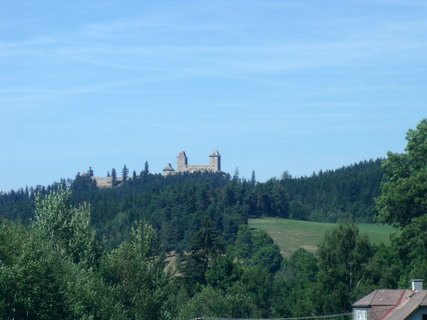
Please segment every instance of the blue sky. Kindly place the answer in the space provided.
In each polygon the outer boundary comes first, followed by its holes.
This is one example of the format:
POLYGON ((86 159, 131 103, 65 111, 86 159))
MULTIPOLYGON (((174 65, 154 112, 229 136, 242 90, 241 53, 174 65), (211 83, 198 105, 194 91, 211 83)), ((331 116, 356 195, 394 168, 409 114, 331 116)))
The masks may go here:
POLYGON ((387 151, 404 152, 406 131, 427 116, 427 0, 311 1, 296 0, 138 1, 20 1, 0 0, 0 183, 0 190, 53 183, 61 178, 73 178, 77 172, 85 172, 89 166, 101 177, 114 166, 119 172, 125 163, 131 170, 141 171, 147 159, 151 172, 160 172, 168 162, 175 164, 177 154, 185 149, 191 164, 205 164, 212 149, 217 148, 222 156, 223 171, 233 173, 238 166, 241 176, 249 178, 253 169, 259 181, 280 176, 286 170, 294 176, 309 175, 314 171, 332 169, 363 160, 386 156, 387 151))

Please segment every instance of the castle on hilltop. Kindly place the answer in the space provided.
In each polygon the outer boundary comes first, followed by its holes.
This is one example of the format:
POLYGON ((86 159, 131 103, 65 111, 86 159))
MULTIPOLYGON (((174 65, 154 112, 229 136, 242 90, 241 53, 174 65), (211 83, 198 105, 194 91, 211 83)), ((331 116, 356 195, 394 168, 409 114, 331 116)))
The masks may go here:
POLYGON ((170 163, 163 169, 163 176, 173 175, 179 173, 184 173, 207 172, 221 172, 221 157, 218 150, 214 149, 209 156, 209 164, 205 165, 188 165, 188 159, 184 151, 180 152, 177 157, 177 170, 174 169, 170 163))

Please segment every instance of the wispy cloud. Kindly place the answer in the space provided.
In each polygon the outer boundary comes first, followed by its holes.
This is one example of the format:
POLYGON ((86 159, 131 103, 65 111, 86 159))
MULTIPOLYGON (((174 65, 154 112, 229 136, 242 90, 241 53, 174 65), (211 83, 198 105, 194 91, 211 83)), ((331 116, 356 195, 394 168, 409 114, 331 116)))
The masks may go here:
MULTIPOLYGON (((375 0, 375 2, 379 3, 383 3, 399 5, 407 7, 415 6, 416 7, 421 7, 425 8, 427 7, 427 3, 423 0, 375 0)), ((371 3, 372 3, 372 0, 364 0, 364 2, 371 3)))
MULTIPOLYGON (((424 20, 408 21, 381 21, 373 25, 365 24, 363 18, 354 17, 349 31, 330 38, 317 38, 315 33, 297 37, 283 27, 280 27, 287 37, 262 37, 263 30, 256 30, 256 23, 248 19, 234 21, 224 13, 224 8, 232 5, 220 1, 216 6, 212 5, 207 9, 202 6, 196 6, 189 12, 176 5, 161 10, 155 7, 142 14, 135 13, 132 17, 124 17, 101 23, 89 23, 78 26, 73 33, 57 33, 50 37, 14 43, 0 43, 0 54, 34 57, 44 59, 44 63, 53 59, 69 61, 80 64, 80 69, 91 65, 107 68, 129 70, 147 70, 151 72, 148 76, 154 77, 167 73, 172 74, 176 77, 200 76, 231 77, 268 83, 272 85, 287 85, 283 82, 262 78, 263 74, 267 75, 328 67, 353 66, 359 64, 382 63, 383 57, 393 59, 410 52, 420 59, 427 50, 427 43, 423 36, 416 37, 412 31, 427 30, 427 24, 424 20), (237 38, 232 41, 222 41, 223 38, 230 40, 229 34, 235 32, 244 34, 247 27, 258 33, 250 35, 251 42, 237 38), (211 13, 213 9, 218 15, 214 18, 190 20, 187 17, 201 14, 204 18, 207 12, 211 13), (192 35, 203 39, 204 32, 214 32, 217 36, 208 33, 207 38, 212 37, 212 41, 190 41, 188 37, 192 35)), ((277 1, 267 1, 261 5, 257 2, 249 2, 248 6, 260 6, 266 8, 283 4, 277 1)), ((311 30, 317 30, 324 21, 304 19, 305 27, 311 23, 311 30)), ((291 9, 303 6, 294 2, 288 2, 283 9, 291 9)), ((339 30, 345 19, 341 17, 333 17, 339 23, 334 27, 339 30)), ((328 22, 330 26, 334 26, 334 20, 328 22)))
MULTIPOLYGON (((160 82, 176 78, 172 76, 169 77, 165 76, 160 76, 156 77, 131 79, 124 81, 106 81, 93 84, 75 87, 60 89, 52 89, 40 87, 41 88, 9 88, 1 89, 0 92, 4 94, 0 98, 0 103, 3 102, 36 101, 43 100, 53 100, 59 97, 88 94, 93 93, 104 93, 108 94, 114 92, 121 92, 128 93, 131 91, 120 91, 121 88, 125 88, 131 86, 140 85, 146 83, 160 82)), ((38 108, 38 105, 24 104, 19 106, 13 105, 7 108, 7 105, 0 106, 0 110, 22 108, 38 108)), ((140 90, 136 93, 143 93, 145 92, 140 90)), ((164 94, 168 91, 161 91, 160 93, 164 94)), ((153 93, 150 91, 144 91, 147 93, 153 93)))
POLYGON ((41 38, 37 38, 29 40, 26 40, 18 42, 0 42, 0 50, 7 48, 28 47, 40 46, 53 43, 55 42, 55 39, 47 37, 43 37, 41 38))

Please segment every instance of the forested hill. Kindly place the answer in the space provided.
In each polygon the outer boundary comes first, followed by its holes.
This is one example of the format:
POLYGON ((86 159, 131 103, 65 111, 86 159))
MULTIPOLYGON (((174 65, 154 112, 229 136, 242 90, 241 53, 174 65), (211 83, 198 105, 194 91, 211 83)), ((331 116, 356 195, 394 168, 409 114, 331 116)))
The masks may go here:
POLYGON ((28 188, 0 194, 0 216, 27 222, 31 220, 34 214, 34 201, 36 193, 44 194, 61 186, 72 190, 74 205, 85 202, 90 203, 92 214, 92 222, 100 233, 106 235, 116 244, 122 241, 134 221, 143 219, 152 224, 159 232, 162 245, 167 249, 181 250, 187 247, 192 234, 199 229, 203 219, 208 218, 213 222, 215 229, 222 233, 225 239, 231 239, 236 232, 238 225, 246 222, 249 217, 266 216, 332 222, 350 221, 371 222, 373 215, 373 198, 379 194, 379 187, 383 174, 380 159, 362 162, 335 170, 316 173, 309 177, 293 178, 286 174, 280 179, 273 178, 263 183, 258 183, 253 179, 247 180, 222 174, 188 174, 165 177, 144 171, 112 189, 100 189, 89 175, 77 175, 74 180, 65 181, 46 187, 28 188))
POLYGON ((380 184, 384 175, 384 171, 381 165, 382 159, 363 161, 352 165, 343 167, 335 170, 321 171, 309 177, 291 178, 286 172, 283 176, 281 181, 289 195, 290 207, 290 217, 296 219, 317 221, 324 222, 340 222, 344 221, 371 222, 374 215, 373 207, 374 203, 374 198, 380 194, 380 184))

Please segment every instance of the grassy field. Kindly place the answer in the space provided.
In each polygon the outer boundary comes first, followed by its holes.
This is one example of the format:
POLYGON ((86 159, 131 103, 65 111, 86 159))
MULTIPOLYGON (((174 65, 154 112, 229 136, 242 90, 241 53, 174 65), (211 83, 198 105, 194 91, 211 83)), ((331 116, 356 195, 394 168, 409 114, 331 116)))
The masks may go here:
MULTIPOLYGON (((331 223, 324 223, 303 221, 275 218, 262 218, 258 219, 249 219, 249 227, 266 231, 280 248, 283 256, 288 257, 298 249, 303 248, 312 252, 316 252, 317 245, 327 230, 329 230, 338 225, 331 223)), ((357 224, 360 232, 368 234, 370 241, 374 243, 379 243, 390 244, 389 234, 399 230, 388 225, 370 224, 357 224)))

